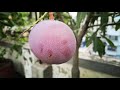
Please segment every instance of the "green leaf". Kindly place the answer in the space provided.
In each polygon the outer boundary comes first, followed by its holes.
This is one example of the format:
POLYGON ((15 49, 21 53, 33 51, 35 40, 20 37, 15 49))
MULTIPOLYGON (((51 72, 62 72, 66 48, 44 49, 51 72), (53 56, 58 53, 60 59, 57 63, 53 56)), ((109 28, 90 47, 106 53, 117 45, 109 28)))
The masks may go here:
POLYGON ((109 23, 108 22, 108 12, 102 12, 101 15, 101 25, 109 23))
POLYGON ((92 37, 93 43, 93 50, 94 52, 98 52, 99 56, 102 57, 102 55, 106 54, 105 53, 105 46, 103 42, 101 41, 99 37, 97 37, 97 33, 99 29, 97 31, 93 33, 92 37))
POLYGON ((96 39, 98 40, 98 44, 97 49, 99 56, 102 57, 105 53, 105 47, 104 43, 99 39, 101 38, 96 39))
POLYGON ((97 46, 98 42, 97 44, 97 38, 95 34, 92 38, 93 38, 93 51, 96 52, 97 52, 97 46))
POLYGON ((17 53, 21 55, 22 53, 22 45, 19 45, 15 44, 10 48, 12 48, 17 52, 19 52, 17 53))
POLYGON ((90 37, 86 37, 86 46, 88 47, 92 42, 92 38, 90 37))
POLYGON ((2 28, 0 28, 0 39, 7 37, 6 36, 6 34, 4 34, 2 28))
POLYGON ((11 12, 0 12, 0 15, 6 16, 5 15, 7 16, 11 14, 11 12))
POLYGON ((93 51, 98 52, 99 56, 102 57, 105 53, 105 46, 103 42, 102 42, 98 36, 97 38, 95 34, 92 38, 93 38, 93 51))
POLYGON ((7 22, 0 20, 0 24, 4 25, 5 26, 12 26, 7 20, 7 22))
POLYGON ((72 17, 68 14, 70 13, 64 12, 62 14, 63 17, 69 19, 67 18, 71 18, 72 17))
POLYGON ((103 33, 104 37, 105 36, 106 30, 106 26, 103 26, 103 25, 108 23, 108 12, 102 12, 101 15, 101 26, 102 28, 101 29, 103 33))
POLYGON ((107 42, 108 42, 111 47, 115 47, 114 43, 109 39, 106 37, 102 37, 105 38, 107 42))
POLYGON ((76 21, 77 19, 76 24, 76 28, 80 28, 80 24, 85 17, 86 16, 87 12, 78 12, 77 15, 76 21))
POLYGON ((119 24, 116 24, 115 29, 116 31, 120 28, 120 20, 116 23, 119 23, 119 24))

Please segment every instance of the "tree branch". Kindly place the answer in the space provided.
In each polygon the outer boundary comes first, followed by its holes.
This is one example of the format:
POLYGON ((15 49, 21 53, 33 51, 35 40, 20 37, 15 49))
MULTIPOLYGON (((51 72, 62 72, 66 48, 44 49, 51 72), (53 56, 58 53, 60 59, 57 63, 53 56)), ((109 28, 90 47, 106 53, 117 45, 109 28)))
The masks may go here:
MULTIPOLYGON (((116 25, 120 24, 120 23, 117 23, 113 22, 115 23, 104 24, 104 26, 115 25, 116 25)), ((91 28, 96 26, 100 26, 102 24, 100 24, 96 25, 88 26, 88 28, 91 28)))
POLYGON ((79 67, 79 56, 78 58, 79 54, 78 56, 79 52, 79 48, 82 41, 83 36, 85 35, 88 29, 88 26, 91 19, 93 15, 93 13, 91 12, 89 12, 87 17, 86 18, 85 23, 82 27, 82 30, 79 30, 78 34, 75 34, 77 42, 76 46, 76 50, 73 58, 73 62, 72 73, 72 78, 79 78, 80 74, 79 67))
POLYGON ((7 42, 1 41, 0 42, 0 46, 8 48, 10 48, 13 44, 7 42))
POLYGON ((20 37, 27 31, 28 31, 36 24, 40 21, 46 16, 48 12, 45 12, 37 21, 26 30, 22 33, 21 32, 20 37))
POLYGON ((83 36, 85 35, 88 29, 88 26, 91 19, 93 15, 93 12, 90 12, 87 17, 85 23, 82 27, 82 30, 79 30, 77 38, 78 45, 80 46, 80 44, 82 41, 83 36))
MULTIPOLYGON (((118 12, 114 12, 112 13, 108 13, 108 16, 110 16, 114 14, 120 14, 118 12)), ((101 16, 101 14, 94 13, 94 16, 101 16)))

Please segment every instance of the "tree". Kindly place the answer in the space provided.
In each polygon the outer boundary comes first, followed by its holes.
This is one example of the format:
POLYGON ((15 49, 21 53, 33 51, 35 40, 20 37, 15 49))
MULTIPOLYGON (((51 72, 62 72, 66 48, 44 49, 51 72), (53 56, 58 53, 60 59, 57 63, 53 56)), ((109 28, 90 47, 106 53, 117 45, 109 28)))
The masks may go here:
POLYGON ((112 42, 111 40, 106 37, 106 27, 109 25, 114 25, 116 30, 118 30, 120 27, 120 20, 117 22, 114 21, 114 18, 118 16, 120 16, 120 13, 118 12, 78 12, 77 17, 77 25, 76 23, 77 28, 76 26, 77 29, 80 28, 77 32, 76 34, 75 32, 77 43, 76 52, 73 58, 72 76, 74 78, 79 78, 80 74, 79 67, 79 61, 78 54, 79 54, 78 50, 81 44, 82 39, 86 34, 86 42, 87 44, 85 45, 89 46, 92 42, 93 44, 93 49, 96 53, 97 51, 99 55, 102 59, 102 57, 105 53, 105 46, 102 40, 100 39, 102 38, 106 39, 106 40, 109 44, 110 46, 115 47, 115 46, 112 42), (98 26, 99 26, 96 30, 95 32, 94 30, 91 36, 87 36, 87 34, 89 30, 89 28, 95 27, 98 26), (101 18, 100 23, 101 24, 93 25, 96 23, 94 22, 98 20, 98 18, 101 18), (97 37, 98 31, 102 32, 100 33, 100 37, 97 37), (108 21, 110 17, 111 19, 112 17, 112 22, 109 23, 108 21), (82 21, 83 20, 84 20, 84 24, 80 26, 80 25, 82 21))
MULTIPOLYGON (((77 42, 75 55, 73 57, 72 77, 75 78, 79 78, 80 74, 79 67, 79 61, 78 54, 79 54, 78 50, 81 44, 82 40, 83 37, 86 36, 86 45, 89 46, 92 42, 93 44, 93 50, 98 53, 101 58, 105 53, 105 46, 102 40, 100 39, 102 38, 106 39, 107 42, 113 47, 115 47, 111 40, 109 40, 106 36, 106 27, 109 25, 115 26, 115 28, 117 31, 120 27, 120 20, 117 22, 114 21, 114 18, 118 16, 120 16, 120 12, 78 12, 77 15, 77 19, 76 23, 69 14, 68 12, 54 12, 55 19, 59 20, 69 25, 73 30, 75 34, 77 42), (95 25, 95 21, 98 21, 98 18, 101 18, 100 23, 100 24, 95 25), (90 30, 90 28, 97 27, 98 25, 98 28, 94 31, 90 30), (108 23, 109 18, 113 18, 112 19, 111 23, 108 23), (89 31, 92 31, 92 35, 88 35, 89 31), (98 39, 97 35, 99 32, 100 30, 100 36, 98 39), (99 48, 98 46, 99 44, 99 48)), ((20 52, 21 54, 21 48, 20 48, 23 44, 27 42, 28 38, 29 37, 23 35, 25 32, 30 31, 30 28, 34 26, 37 23, 42 20, 49 19, 49 17, 47 13, 45 12, 0 12, 0 44, 1 46, 5 46, 6 40, 11 41, 13 41, 13 45, 9 46, 12 47, 10 48, 20 52), (33 18, 33 13, 36 16, 34 17, 33 18), (19 37, 21 34, 22 36, 23 37, 19 37), (38 18, 39 17, 41 18, 38 18), (26 22, 27 21, 29 22, 26 22)), ((5 49, 2 51, 5 52, 5 49)), ((1 54, 0 56, 2 56, 1 54)))

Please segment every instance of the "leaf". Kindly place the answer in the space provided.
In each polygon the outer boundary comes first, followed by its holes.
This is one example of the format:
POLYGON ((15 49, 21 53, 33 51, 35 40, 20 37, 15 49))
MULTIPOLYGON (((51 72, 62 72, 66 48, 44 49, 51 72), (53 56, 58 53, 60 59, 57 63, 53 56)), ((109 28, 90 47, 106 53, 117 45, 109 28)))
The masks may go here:
POLYGON ((97 50, 97 43, 98 45, 96 35, 93 35, 92 39, 93 37, 93 51, 96 52, 97 50))
POLYGON ((86 37, 86 46, 88 47, 92 42, 92 38, 90 37, 86 37))
POLYGON ((10 48, 12 48, 17 52, 19 52, 17 53, 21 55, 22 53, 22 45, 19 45, 15 44, 10 48))
POLYGON ((1 20, 0 19, 0 24, 4 25, 5 26, 13 26, 8 22, 9 21, 5 22, 1 20))
POLYGON ((63 11, 62 16, 67 19, 70 18, 72 17, 68 14, 70 13, 64 12, 63 11))
POLYGON ((102 42, 98 36, 97 38, 95 34, 92 38, 93 38, 93 51, 98 52, 99 56, 102 57, 105 53, 105 46, 103 42, 102 42))
POLYGON ((0 12, 0 15, 4 15, 5 16, 6 15, 7 16, 11 14, 11 12, 0 12))
POLYGON ((109 23, 108 22, 108 12, 102 12, 101 15, 101 25, 109 23))
POLYGON ((119 24, 116 24, 115 29, 116 31, 120 28, 120 20, 116 23, 119 23, 119 24))
POLYGON ((76 21, 77 19, 76 24, 76 28, 80 28, 80 24, 85 17, 86 16, 87 12, 78 12, 77 15, 76 21))
POLYGON ((102 37, 105 38, 111 47, 115 47, 114 43, 109 39, 106 37, 102 37))
POLYGON ((101 31, 102 31, 104 36, 105 36, 106 30, 106 26, 103 26, 103 25, 108 23, 108 12, 102 12, 101 15, 101 28, 102 26, 101 31))
POLYGON ((97 41, 98 43, 97 50, 100 57, 102 57, 105 53, 105 47, 104 43, 99 39, 101 38, 96 39, 99 41, 97 41))
POLYGON ((98 52, 99 56, 102 57, 102 55, 106 54, 105 53, 105 46, 103 42, 101 41, 99 37, 97 37, 97 33, 99 29, 97 31, 93 33, 92 37, 93 43, 93 50, 94 52, 98 52))
POLYGON ((11 14, 8 12, 0 12, 0 20, 8 20, 8 16, 11 14))
POLYGON ((5 36, 7 35, 3 33, 2 27, 0 27, 0 39, 7 37, 5 36))

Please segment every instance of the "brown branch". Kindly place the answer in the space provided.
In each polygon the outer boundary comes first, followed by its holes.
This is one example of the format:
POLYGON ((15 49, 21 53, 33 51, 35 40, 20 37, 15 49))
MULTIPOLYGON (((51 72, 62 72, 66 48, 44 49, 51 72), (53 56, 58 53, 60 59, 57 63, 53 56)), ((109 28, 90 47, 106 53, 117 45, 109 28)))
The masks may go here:
MULTIPOLYGON (((113 22, 115 23, 105 24, 104 25, 104 26, 115 25, 116 25, 120 24, 120 23, 117 23, 113 22)), ((97 26, 101 26, 101 24, 96 25, 88 26, 88 28, 96 27, 97 26)))
POLYGON ((90 12, 87 17, 84 25, 82 26, 82 30, 79 30, 77 38, 78 45, 80 46, 80 44, 82 41, 83 36, 85 35, 88 29, 88 26, 91 19, 93 15, 93 14, 94 13, 90 12))
POLYGON ((89 12, 84 25, 82 26, 82 30, 79 30, 78 35, 76 34, 77 43, 76 46, 76 50, 73 58, 73 62, 72 73, 72 78, 79 78, 80 74, 79 67, 79 56, 78 58, 79 54, 78 56, 79 52, 79 48, 82 41, 83 36, 85 35, 88 29, 88 26, 91 19, 93 15, 93 13, 91 12, 89 12))
MULTIPOLYGON (((112 12, 114 13, 109 13, 106 15, 110 16, 114 14, 120 14, 117 12, 112 12)), ((101 14, 96 14, 94 11, 94 16, 101 16, 101 14)))

